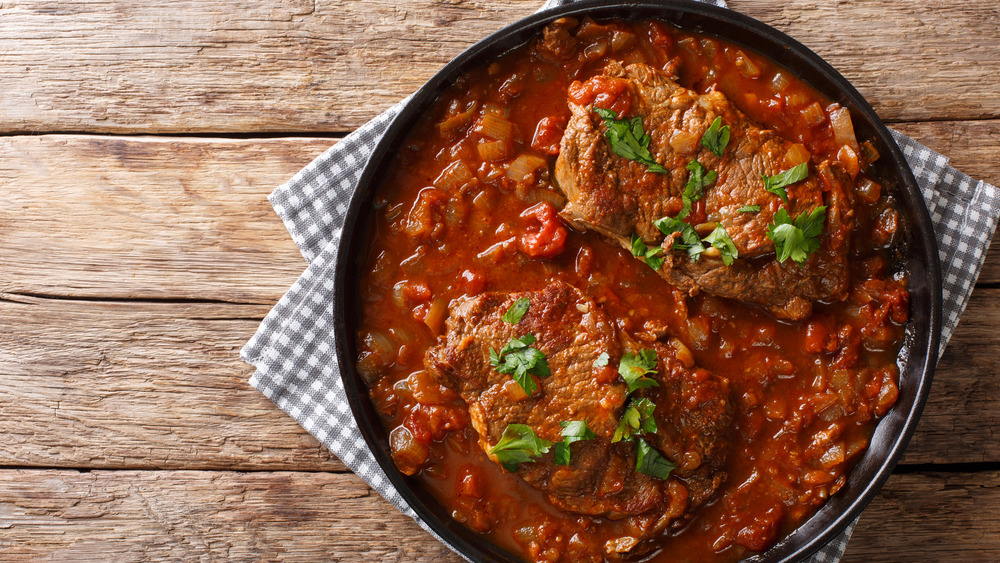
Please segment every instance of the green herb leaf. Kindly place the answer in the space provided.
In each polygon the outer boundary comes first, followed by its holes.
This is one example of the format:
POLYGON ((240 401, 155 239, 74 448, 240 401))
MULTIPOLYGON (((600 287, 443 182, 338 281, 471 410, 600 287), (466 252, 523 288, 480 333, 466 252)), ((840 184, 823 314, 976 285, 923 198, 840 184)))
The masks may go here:
POLYGON ((570 461, 570 445, 575 442, 579 441, 596 439, 596 435, 588 428, 585 420, 581 421, 565 421, 559 423, 563 428, 562 432, 563 440, 555 444, 554 450, 555 462, 556 465, 569 465, 570 461))
POLYGON ((656 373, 656 369, 657 357, 655 351, 650 349, 643 349, 637 355, 630 352, 625 353, 620 362, 619 369, 619 373, 628 385, 630 393, 642 388, 657 387, 658 383, 654 380, 645 377, 646 374, 656 373))
POLYGON ((780 263, 790 258, 801 266, 811 253, 818 249, 820 245, 819 237, 821 233, 825 219, 826 206, 819 206, 810 213, 801 213, 793 223, 785 208, 780 209, 774 216, 772 224, 768 226, 768 236, 775 244, 776 257, 780 263))
POLYGON ((720 224, 707 236, 703 240, 718 249, 722 258, 724 265, 728 266, 732 265, 733 261, 739 256, 738 250, 726 231, 720 224))
POLYGON ((644 131, 641 116, 635 116, 631 120, 619 119, 615 111, 595 107, 594 109, 605 121, 607 128, 605 136, 611 146, 613 152, 622 157, 647 165, 648 171, 665 174, 668 172, 663 166, 656 162, 653 156, 648 149, 650 138, 644 131))
POLYGON ((552 442, 539 438, 529 426, 521 424, 508 424, 503 433, 498 443, 488 452, 494 455, 507 471, 516 472, 519 463, 530 462, 548 452, 552 445, 552 442))
POLYGON ((717 156, 721 157, 730 139, 730 126, 722 126, 722 119, 719 115, 712 123, 703 135, 701 139, 701 144, 717 156))
POLYGON ((664 252, 662 247, 656 246, 649 249, 642 239, 633 233, 631 240, 631 251, 633 255, 644 260, 648 266, 655 270, 659 270, 664 261, 662 256, 664 252))
POLYGON ((691 225, 676 218, 665 217, 654 221, 654 224, 661 232, 668 236, 678 231, 681 235, 679 240, 675 239, 673 243, 673 249, 686 250, 692 260, 697 260, 705 248, 700 238, 691 225))
POLYGON ((530 300, 527 298, 520 298, 513 303, 506 311, 502 318, 503 322, 514 324, 518 323, 523 317, 530 307, 530 300))
POLYGON ((655 404, 647 398, 637 398, 633 397, 623 413, 612 439, 612 443, 631 440, 633 436, 657 432, 657 427, 654 416, 655 404))
POLYGON ((739 208, 736 212, 743 213, 759 213, 761 209, 761 205, 747 205, 739 208))
POLYGON ((638 439, 636 471, 642 473, 664 480, 668 478, 676 466, 664 457, 644 440, 638 439))
POLYGON ((609 363, 610 357, 607 352, 602 352, 593 363, 594 368, 606 367, 609 363))
POLYGON ((529 397, 538 389, 536 384, 531 375, 541 378, 548 377, 550 373, 545 355, 540 351, 529 346, 535 342, 535 338, 531 333, 520 338, 515 338, 502 348, 499 354, 490 347, 490 362, 499 373, 510 374, 529 397))
POLYGON ((685 166, 690 173, 682 197, 683 207, 680 213, 679 212, 675 219, 683 219, 688 216, 691 210, 693 202, 701 198, 703 194, 703 189, 713 183, 717 177, 717 171, 708 171, 699 161, 695 160, 685 166))
POLYGON ((773 176, 762 175, 764 186, 767 191, 777 195, 787 204, 788 200, 787 192, 784 188, 787 186, 805 179, 808 175, 808 163, 804 162, 794 167, 773 176))

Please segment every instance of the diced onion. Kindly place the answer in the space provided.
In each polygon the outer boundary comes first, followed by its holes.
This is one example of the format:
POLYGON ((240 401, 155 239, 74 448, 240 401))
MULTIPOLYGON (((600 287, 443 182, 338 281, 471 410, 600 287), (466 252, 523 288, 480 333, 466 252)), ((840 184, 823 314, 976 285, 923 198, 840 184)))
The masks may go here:
POLYGON ((693 354, 687 346, 677 338, 671 338, 669 343, 676 351, 676 358, 683 364, 685 368, 691 369, 695 363, 693 354))
POLYGON ((590 60, 598 59, 606 54, 608 49, 608 42, 605 38, 601 38, 594 43, 587 46, 584 50, 584 57, 590 60))
POLYGON ((438 123, 438 127, 441 132, 450 131, 466 125, 474 114, 478 106, 478 102, 474 102, 467 110, 456 115, 447 118, 438 123))
POLYGON ((761 68, 742 51, 738 51, 736 55, 735 64, 739 73, 743 76, 747 78, 755 79, 759 77, 761 73, 761 68))
POLYGON ((822 123, 826 120, 826 116, 819 102, 815 102, 807 106, 801 112, 804 124, 808 127, 813 127, 822 123))
POLYGON ((467 164, 463 161, 459 160, 446 167, 438 177, 434 181, 434 185, 439 188, 448 191, 455 191, 462 187, 474 178, 474 174, 467 164))
POLYGON ((481 159, 488 162, 492 162, 504 160, 510 156, 511 149, 507 141, 496 140, 498 141, 489 141, 483 142, 477 145, 477 151, 481 159))
POLYGON ((834 135, 835 141, 838 145, 845 146, 849 146, 856 155, 860 148, 857 143, 849 110, 834 103, 833 109, 828 110, 829 116, 834 135))
POLYGON ((795 143, 787 150, 785 157, 785 164, 790 168, 809 161, 811 157, 811 155, 804 145, 800 143, 795 143))
POLYGON ((613 52, 618 52, 631 46, 635 43, 636 39, 635 35, 629 32, 615 31, 612 36, 611 48, 613 52))
POLYGON ((484 136, 495 140, 508 142, 513 140, 513 123, 502 117, 491 113, 487 113, 477 122, 474 131, 484 136))
POLYGON ((856 193, 863 202, 869 204, 875 203, 880 198, 881 192, 881 185, 878 183, 863 175, 857 182, 856 193))
POLYGON ((672 135, 669 142, 674 151, 682 155, 689 155, 694 153, 698 148, 700 140, 700 136, 692 132, 678 128, 672 135))
POLYGON ((772 88, 775 93, 780 93, 786 89, 790 82, 788 78, 783 74, 783 73, 779 72, 774 75, 771 82, 772 88))
POLYGON ((866 140, 861 145, 861 150, 864 157, 869 164, 876 162, 880 158, 880 154, 871 142, 866 140))
POLYGON ((424 322, 434 335, 438 335, 442 332, 447 311, 447 305, 444 299, 436 298, 432 302, 424 318, 424 322))
POLYGON ((516 182, 521 182, 526 180, 539 168, 546 164, 546 160, 537 156, 525 153, 518 156, 508 165, 506 172, 507 177, 516 182))

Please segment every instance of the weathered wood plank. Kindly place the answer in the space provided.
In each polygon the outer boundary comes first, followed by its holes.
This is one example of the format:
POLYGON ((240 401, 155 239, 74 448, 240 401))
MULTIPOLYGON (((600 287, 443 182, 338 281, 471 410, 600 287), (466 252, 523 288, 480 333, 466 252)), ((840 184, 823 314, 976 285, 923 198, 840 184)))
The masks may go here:
POLYGON ((1000 290, 980 288, 975 290, 956 331, 938 365, 932 385, 931 394, 916 431, 904 455, 903 463, 943 463, 1000 462, 1000 445, 994 437, 1000 425, 1000 355, 994 352, 1000 348, 1000 336, 995 328, 1000 325, 1000 290))
POLYGON ((972 473, 922 473, 893 476, 863 514, 843 559, 843 563, 920 562, 956 561, 971 562, 994 562, 1000 559, 1000 513, 996 510, 1000 503, 1000 473, 994 471, 972 473))
POLYGON ((239 360, 238 353, 268 310, 268 306, 170 303, 91 302, 21 298, 11 302, 0 296, 0 419, 4 437, 0 442, 0 466, 33 466, 91 468, 154 468, 346 470, 341 462, 247 382, 253 368, 239 360))
MULTIPOLYGON (((293 421, 246 383, 253 368, 239 361, 238 350, 252 334, 267 308, 259 305, 176 303, 108 303, 6 296, 17 301, 0 301, 0 410, 5 436, 0 443, 0 465, 89 468, 148 468, 344 470, 344 466, 293 421)), ((993 437, 1000 424, 1000 358, 987 352, 1000 346, 1000 335, 993 329, 1000 324, 1000 289, 980 289, 975 293, 970 307, 939 367, 928 406, 904 459, 905 463, 1000 462, 1000 445, 993 437)))
MULTIPOLYGON (((496 29, 536 10, 541 0, 467 1, 417 0, 398 5, 375 0, 318 2, 298 0, 209 3, 187 0, 172 2, 170 10, 152 4, 122 1, 77 0, 70 2, 6 2, 0 14, 0 41, 5 55, 0 59, 0 132, 82 131, 132 133, 173 132, 284 132, 349 131, 413 91, 459 52, 496 29)), ((818 52, 850 79, 887 120, 959 119, 1000 117, 995 77, 1000 73, 1000 29, 994 0, 966 0, 935 5, 918 0, 899 0, 888 11, 880 0, 830 3, 817 0, 731 0, 732 8, 780 28, 818 52)))
MULTIPOLYGON (((306 265, 265 196, 335 141, 330 139, 298 139, 240 140, 149 137, 127 138, 80 135, 0 137, 0 263, 0 292, 85 297, 151 299, 205 299, 273 304, 306 265)), ((1000 121, 905 123, 902 131, 951 156, 953 165, 993 184, 1000 184, 1000 121)), ((1000 282, 1000 258, 989 256, 981 281, 1000 282)))
POLYGON ((181 471, 132 472, 123 471, 79 473, 74 471, 0 470, 0 559, 7 561, 171 561, 370 561, 374 562, 437 561, 457 562, 461 560, 371 490, 354 474, 263 472, 244 473, 181 471))
MULTIPOLYGON (((182 560, 385 561, 456 562, 461 560, 365 486, 359 479, 351 474, 262 472, 246 473, 182 471, 96 471, 8 470, 0 472, 0 545, 4 560, 104 561, 112 552, 118 560, 182 560)), ((995 509, 1000 502, 999 473, 979 473, 895 475, 869 506, 855 532, 844 562, 948 561, 995 561, 1000 545, 1000 520, 995 509)))
POLYGON ((14 292, 99 297, 172 299, 186 298, 265 303, 274 303, 307 265, 265 197, 336 141, 325 139, 223 140, 58 136, 0 138, 0 259, 0 292, 14 292))

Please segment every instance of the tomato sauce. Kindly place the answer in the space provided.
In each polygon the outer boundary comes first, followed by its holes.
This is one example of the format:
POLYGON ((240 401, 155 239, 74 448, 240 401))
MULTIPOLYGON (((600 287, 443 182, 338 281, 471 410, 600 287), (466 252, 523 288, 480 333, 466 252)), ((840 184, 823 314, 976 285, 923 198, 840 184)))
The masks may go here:
POLYGON ((377 213, 366 267, 358 285, 363 304, 357 367, 371 387, 371 396, 391 434, 394 458, 401 472, 415 476, 463 523, 503 547, 532 561, 604 560, 604 543, 622 532, 620 522, 563 513, 551 506, 542 494, 488 459, 479 446, 461 398, 426 376, 423 355, 443 331, 449 301, 486 292, 535 290, 557 279, 581 289, 603 306, 620 330, 640 340, 662 332, 681 341, 699 366, 730 379, 735 415, 726 481, 713 501, 697 510, 681 527, 669 528, 650 557, 657 561, 732 561, 763 551, 796 528, 844 484, 852 464, 866 448, 876 421, 892 407, 897 393, 896 357, 909 311, 905 273, 894 270, 889 250, 895 243, 898 219, 891 196, 878 181, 875 149, 844 134, 844 111, 781 67, 747 49, 655 21, 598 23, 588 20, 559 28, 485 66, 471 71, 446 90, 401 146, 375 199, 377 213), (846 302, 818 303, 812 315, 800 322, 779 321, 759 307, 706 295, 689 296, 673 288, 640 260, 595 233, 578 232, 562 224, 556 213, 566 201, 551 184, 551 172, 569 115, 567 96, 604 95, 579 89, 612 58, 626 64, 640 62, 677 73, 680 84, 702 93, 718 88, 747 115, 805 148, 815 161, 834 157, 858 174, 850 292, 846 302))

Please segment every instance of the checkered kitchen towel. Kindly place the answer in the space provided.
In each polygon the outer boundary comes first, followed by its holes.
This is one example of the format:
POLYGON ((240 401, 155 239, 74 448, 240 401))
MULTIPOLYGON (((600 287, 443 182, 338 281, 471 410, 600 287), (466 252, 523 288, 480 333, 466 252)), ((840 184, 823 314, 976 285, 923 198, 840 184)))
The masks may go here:
MULTIPOLYGON (((269 199, 310 265, 267 316, 256 333, 242 351, 242 357, 258 369, 249 382, 277 404, 399 510, 422 523, 389 482, 362 439, 347 402, 330 338, 332 327, 331 309, 335 259, 344 215, 369 152, 408 99, 391 108, 346 137, 273 192, 269 199)), ((1000 213, 1000 192, 996 187, 973 179, 949 166, 947 158, 898 133, 893 133, 920 185, 937 234, 942 265, 944 308, 941 348, 942 352, 971 294, 1000 213)), ((840 560, 856 522, 812 557, 811 562, 826 563, 840 560)), ((572 0, 552 0, 544 8, 562 4, 572 0)), ((724 0, 710 2, 725 8, 724 0)))

